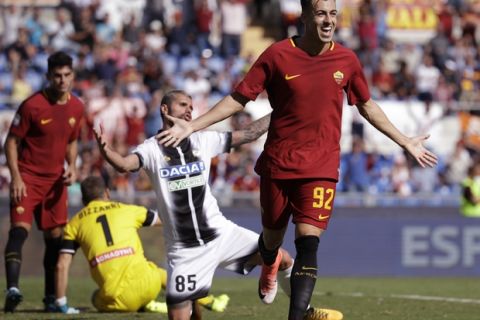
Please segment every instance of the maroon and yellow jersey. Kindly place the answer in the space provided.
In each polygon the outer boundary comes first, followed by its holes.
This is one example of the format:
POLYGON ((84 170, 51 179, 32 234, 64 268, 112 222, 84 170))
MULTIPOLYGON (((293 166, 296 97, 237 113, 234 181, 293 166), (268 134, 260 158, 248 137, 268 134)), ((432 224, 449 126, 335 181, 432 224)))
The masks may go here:
POLYGON ((47 97, 45 92, 37 92, 22 103, 19 108, 14 118, 10 129, 10 133, 20 138, 21 142, 18 161, 20 170, 25 173, 38 176, 55 178, 62 174, 63 171, 67 145, 78 138, 81 120, 84 112, 84 108, 83 104, 77 97, 70 95, 68 101, 64 104, 53 104, 47 97))
POLYGON ((344 90, 350 105, 368 101, 370 97, 368 85, 362 70, 362 66, 353 52, 337 43, 332 42, 328 51, 320 55, 311 56, 296 46, 293 39, 287 39, 274 44, 264 51, 234 91, 253 101, 265 89, 268 94, 268 98, 273 109, 267 138, 264 149, 257 162, 255 170, 259 175, 276 179, 323 178, 338 179, 338 170, 340 155, 341 122, 344 90))

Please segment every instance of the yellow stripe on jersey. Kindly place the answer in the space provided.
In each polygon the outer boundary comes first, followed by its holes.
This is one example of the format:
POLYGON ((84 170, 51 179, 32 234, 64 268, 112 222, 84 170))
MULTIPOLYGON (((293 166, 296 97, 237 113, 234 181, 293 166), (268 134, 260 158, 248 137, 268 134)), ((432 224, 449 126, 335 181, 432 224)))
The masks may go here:
POLYGON ((96 200, 89 203, 86 207, 76 214, 66 226, 64 236, 65 240, 72 240, 79 244, 91 267, 91 274, 98 286, 104 289, 107 296, 117 294, 117 286, 125 276, 147 263, 137 230, 143 225, 147 217, 147 209, 141 206, 129 205, 117 202, 96 200))

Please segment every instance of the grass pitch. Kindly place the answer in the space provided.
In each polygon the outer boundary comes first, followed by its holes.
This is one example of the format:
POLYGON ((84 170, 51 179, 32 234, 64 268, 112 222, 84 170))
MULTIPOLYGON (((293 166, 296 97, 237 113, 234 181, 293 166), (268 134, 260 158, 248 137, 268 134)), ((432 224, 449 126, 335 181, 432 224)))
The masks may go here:
MULTIPOLYGON (((480 320, 480 279, 474 278, 319 278, 312 300, 313 306, 338 309, 344 313, 344 320, 480 320)), ((47 314, 41 312, 42 304, 43 279, 39 278, 21 278, 21 287, 25 299, 20 305, 16 314, 0 314, 1 319, 123 319, 166 319, 166 315, 137 313, 98 314, 89 302, 91 294, 95 288, 93 281, 87 278, 79 279, 71 278, 69 285, 69 304, 82 310, 82 314, 76 315, 47 314)), ((203 319, 245 319, 254 320, 287 319, 288 299, 281 291, 272 305, 266 306, 259 301, 256 291, 256 277, 244 278, 215 278, 212 290, 214 294, 227 293, 231 299, 226 312, 218 313, 204 310, 203 319)), ((4 279, 0 279, 0 286, 5 287, 4 279)), ((165 298, 160 295, 159 301, 165 298)))

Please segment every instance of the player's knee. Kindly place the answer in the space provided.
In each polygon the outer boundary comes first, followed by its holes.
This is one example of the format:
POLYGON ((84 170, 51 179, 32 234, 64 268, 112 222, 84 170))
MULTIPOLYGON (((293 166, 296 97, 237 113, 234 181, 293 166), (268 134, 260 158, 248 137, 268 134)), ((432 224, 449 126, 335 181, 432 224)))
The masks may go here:
POLYGON ((97 290, 94 290, 91 296, 91 302, 94 307, 98 310, 101 311, 101 305, 99 304, 98 299, 99 289, 95 289, 97 290))
POLYGON ((304 255, 310 255, 312 254, 316 256, 317 251, 319 243, 319 238, 315 236, 301 236, 295 240, 295 246, 297 251, 297 255, 299 256, 304 255))
POLYGON ((7 261, 10 259, 17 259, 21 260, 21 253, 23 245, 28 236, 28 232, 25 228, 21 227, 13 227, 9 232, 9 236, 5 250, 5 260, 7 261))

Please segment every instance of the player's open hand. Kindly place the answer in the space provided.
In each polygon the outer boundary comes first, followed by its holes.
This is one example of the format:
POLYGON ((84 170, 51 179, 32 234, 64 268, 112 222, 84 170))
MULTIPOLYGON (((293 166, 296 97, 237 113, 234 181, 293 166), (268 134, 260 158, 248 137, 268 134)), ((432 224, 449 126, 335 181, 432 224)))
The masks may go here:
POLYGON ((21 177, 17 177, 19 178, 12 178, 12 180, 10 184, 10 197, 12 201, 16 204, 18 204, 23 198, 27 196, 27 192, 25 183, 21 177))
POLYGON ((409 152, 411 156, 413 156, 422 168, 428 167, 433 167, 437 164, 438 160, 437 156, 435 154, 424 147, 423 142, 431 136, 429 135, 416 136, 418 137, 409 138, 409 142, 405 145, 405 149, 409 152))
POLYGON ((192 129, 191 123, 183 119, 176 118, 165 114, 166 120, 170 121, 174 124, 172 127, 159 133, 155 137, 159 142, 161 144, 167 147, 170 146, 177 147, 181 141, 187 137, 193 132, 193 127, 192 129))

